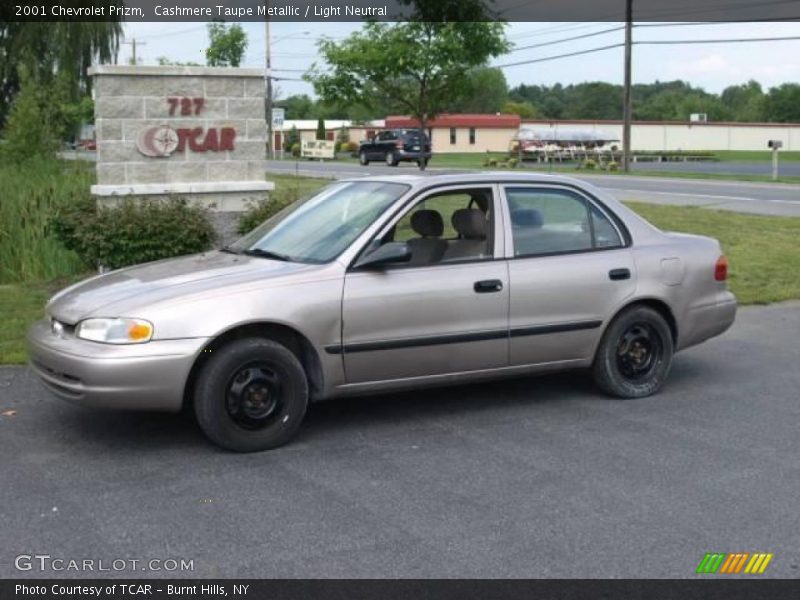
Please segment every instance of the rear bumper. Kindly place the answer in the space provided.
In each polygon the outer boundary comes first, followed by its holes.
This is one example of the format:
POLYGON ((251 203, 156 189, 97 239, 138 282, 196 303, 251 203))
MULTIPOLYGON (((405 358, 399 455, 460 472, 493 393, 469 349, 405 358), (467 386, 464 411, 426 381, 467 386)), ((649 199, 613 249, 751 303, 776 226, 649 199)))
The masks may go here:
POLYGON ((430 160, 432 157, 432 152, 407 151, 403 150, 395 151, 395 156, 398 161, 416 161, 421 159, 430 160))
POLYGON ((31 328, 27 338, 31 369, 51 393, 72 403, 95 408, 172 411, 179 411, 183 402, 184 388, 194 361, 207 342, 207 338, 154 341, 146 344, 118 346, 90 342, 72 337, 62 338, 52 335, 48 321, 40 321, 31 328))
POLYGON ((690 308, 685 324, 679 331, 679 349, 683 349, 703 342, 713 337, 720 335, 730 328, 734 321, 738 306, 735 296, 729 291, 720 292, 715 303, 690 308))

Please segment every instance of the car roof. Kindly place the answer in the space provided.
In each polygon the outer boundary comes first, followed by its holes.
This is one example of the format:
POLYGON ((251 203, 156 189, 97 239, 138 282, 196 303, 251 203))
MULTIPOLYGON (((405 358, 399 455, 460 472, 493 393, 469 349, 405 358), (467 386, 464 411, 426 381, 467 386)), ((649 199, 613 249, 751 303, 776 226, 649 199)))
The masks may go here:
POLYGON ((422 174, 418 172, 414 174, 380 175, 347 178, 343 181, 368 181, 394 183, 402 183, 421 188, 444 185, 473 184, 489 184, 499 182, 562 184, 573 186, 578 186, 585 189, 594 189, 588 182, 565 176, 541 173, 524 173, 504 171, 486 171, 484 172, 467 172, 440 174, 422 174))

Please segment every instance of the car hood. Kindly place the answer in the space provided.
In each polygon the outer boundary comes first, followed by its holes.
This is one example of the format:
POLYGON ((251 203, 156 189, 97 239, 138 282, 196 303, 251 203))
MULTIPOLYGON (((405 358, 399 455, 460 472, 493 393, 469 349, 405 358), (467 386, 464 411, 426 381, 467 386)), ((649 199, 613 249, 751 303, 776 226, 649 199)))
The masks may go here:
POLYGON ((117 270, 82 281, 56 294, 47 305, 47 313, 59 320, 72 325, 89 316, 138 316, 117 314, 113 312, 114 305, 134 301, 139 304, 172 299, 209 289, 255 281, 271 280, 315 267, 311 265, 219 252, 210 252, 174 259, 170 259, 117 270))

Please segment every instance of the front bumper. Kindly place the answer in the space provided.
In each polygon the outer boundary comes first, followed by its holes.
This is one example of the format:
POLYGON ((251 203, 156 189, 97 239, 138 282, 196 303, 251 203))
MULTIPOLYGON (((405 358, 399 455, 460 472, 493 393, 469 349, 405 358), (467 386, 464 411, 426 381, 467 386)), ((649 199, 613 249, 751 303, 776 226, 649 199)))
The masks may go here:
POLYGON ((152 341, 146 344, 126 345, 115 345, 95 343, 70 336, 61 338, 53 334, 47 321, 39 321, 30 329, 27 339, 31 368, 48 390, 59 397, 76 404, 98 408, 169 411, 178 411, 182 407, 185 386, 193 363, 209 339, 204 338, 152 341))

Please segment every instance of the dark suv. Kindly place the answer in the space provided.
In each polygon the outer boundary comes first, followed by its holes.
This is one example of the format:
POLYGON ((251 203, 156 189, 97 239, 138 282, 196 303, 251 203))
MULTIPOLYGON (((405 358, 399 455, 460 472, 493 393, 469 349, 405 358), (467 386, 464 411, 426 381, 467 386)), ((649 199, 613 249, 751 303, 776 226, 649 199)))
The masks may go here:
POLYGON ((401 161, 412 161, 426 164, 432 155, 430 142, 427 136, 424 136, 424 150, 421 150, 419 131, 415 129, 393 129, 378 132, 374 137, 366 141, 361 142, 358 153, 360 165, 368 165, 370 161, 384 161, 389 166, 396 166, 401 161))

